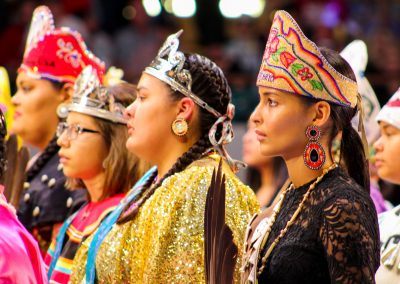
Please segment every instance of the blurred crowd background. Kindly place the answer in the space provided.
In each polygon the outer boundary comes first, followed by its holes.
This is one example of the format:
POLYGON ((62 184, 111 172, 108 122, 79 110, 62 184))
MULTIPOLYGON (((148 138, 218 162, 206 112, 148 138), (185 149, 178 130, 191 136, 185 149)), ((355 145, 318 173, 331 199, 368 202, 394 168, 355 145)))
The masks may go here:
MULTIPOLYGON (((40 5, 47 5, 53 11, 56 26, 67 26, 79 31, 83 36, 88 46, 95 54, 106 62, 107 67, 115 66, 124 70, 125 74, 124 79, 132 83, 136 83, 143 69, 154 57, 165 38, 172 33, 184 28, 184 33, 181 39, 181 50, 200 53, 209 57, 217 63, 225 72, 231 85, 236 112, 235 122, 239 138, 245 130, 245 123, 259 100, 255 82, 274 12, 278 9, 287 10, 300 23, 306 35, 320 46, 324 46, 340 51, 350 42, 355 39, 363 39, 368 47, 369 61, 365 75, 369 80, 377 95, 382 106, 400 85, 400 0, 239 0, 50 0, 44 1, 22 0, 0 0, 0 65, 5 66, 9 73, 13 91, 15 90, 16 71, 21 62, 27 33, 34 8, 40 5)), ((236 156, 240 157, 240 150, 236 150, 236 156)), ((241 143, 240 138, 236 142, 239 148, 241 143)), ((396 205, 400 200, 392 200, 396 205)))

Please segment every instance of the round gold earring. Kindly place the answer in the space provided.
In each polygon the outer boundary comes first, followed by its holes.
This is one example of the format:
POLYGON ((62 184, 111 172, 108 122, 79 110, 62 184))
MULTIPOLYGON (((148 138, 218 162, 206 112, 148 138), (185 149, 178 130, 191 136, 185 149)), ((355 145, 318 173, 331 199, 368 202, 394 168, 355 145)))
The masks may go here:
POLYGON ((187 121, 183 118, 178 118, 174 120, 172 124, 172 130, 175 135, 179 136, 183 136, 187 133, 188 129, 188 125, 187 121))

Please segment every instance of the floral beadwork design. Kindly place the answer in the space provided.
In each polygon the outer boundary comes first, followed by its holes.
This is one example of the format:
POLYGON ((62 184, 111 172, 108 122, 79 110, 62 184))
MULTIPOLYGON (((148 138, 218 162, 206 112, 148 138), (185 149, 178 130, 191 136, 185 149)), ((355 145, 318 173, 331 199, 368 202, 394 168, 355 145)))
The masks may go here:
POLYGON ((300 76, 301 81, 308 81, 311 85, 313 90, 323 91, 323 87, 322 83, 318 80, 312 79, 314 76, 309 67, 308 67, 301 63, 294 63, 298 58, 286 50, 286 47, 279 47, 279 43, 278 30, 273 28, 270 33, 268 41, 266 45, 265 58, 266 61, 272 58, 273 61, 277 63, 281 63, 286 69, 290 70, 293 76, 297 77, 300 76))
POLYGON ((265 60, 267 60, 270 58, 271 54, 275 54, 277 52, 277 48, 279 44, 279 40, 277 37, 278 30, 276 29, 272 29, 269 35, 269 37, 266 46, 265 56, 265 60))
POLYGON ((313 77, 313 74, 311 74, 309 68, 307 67, 305 67, 301 69, 296 73, 301 76, 301 80, 303 80, 304 81, 313 77))
POLYGON ((58 39, 57 44, 59 48, 56 53, 59 58, 63 58, 65 62, 69 63, 75 68, 79 68, 80 66, 81 59, 82 55, 76 50, 71 42, 66 42, 65 42, 62 38, 58 39))

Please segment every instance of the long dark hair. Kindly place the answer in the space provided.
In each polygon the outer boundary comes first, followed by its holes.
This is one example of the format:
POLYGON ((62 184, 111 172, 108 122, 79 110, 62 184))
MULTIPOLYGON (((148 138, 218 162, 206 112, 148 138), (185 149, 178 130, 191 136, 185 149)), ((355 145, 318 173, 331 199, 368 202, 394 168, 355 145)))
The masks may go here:
MULTIPOLYGON (((362 141, 358 133, 352 126, 351 121, 357 112, 357 108, 346 107, 330 103, 331 109, 331 117, 333 121, 333 125, 331 135, 331 143, 340 131, 342 132, 341 138, 340 155, 340 159, 341 163, 347 171, 350 177, 351 177, 368 192, 370 191, 370 183, 368 162, 366 158, 362 141)), ((323 55, 332 66, 341 74, 355 81, 356 79, 354 72, 348 63, 337 52, 321 46, 320 50, 323 55)))
POLYGON ((6 169, 7 160, 6 159, 6 141, 7 129, 5 117, 1 109, 0 110, 0 179, 3 179, 3 176, 6 169))
MULTIPOLYGON (((188 70, 192 77, 192 92, 221 114, 225 114, 231 99, 231 91, 226 78, 222 71, 216 64, 206 57, 196 54, 185 54, 186 59, 184 65, 184 69, 188 70)), ((155 191, 162 183, 168 177, 183 170, 194 161, 200 158, 206 150, 212 147, 208 135, 210 129, 217 119, 214 115, 199 106, 200 136, 199 140, 190 147, 188 151, 181 156, 177 160, 170 170, 150 188, 157 173, 154 173, 147 181, 143 187, 142 193, 136 198, 135 202, 139 200, 132 211, 120 218, 119 222, 125 222, 134 218, 140 207, 155 191)), ((171 96, 172 100, 177 101, 185 96, 178 92, 172 92, 171 96)))

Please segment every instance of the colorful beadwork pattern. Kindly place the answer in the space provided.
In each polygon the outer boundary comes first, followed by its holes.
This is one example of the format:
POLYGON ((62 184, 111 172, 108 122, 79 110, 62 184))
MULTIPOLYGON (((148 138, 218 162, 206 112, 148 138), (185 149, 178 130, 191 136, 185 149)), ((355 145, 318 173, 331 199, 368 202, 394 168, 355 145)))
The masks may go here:
POLYGON ((296 22, 287 12, 281 10, 275 14, 263 57, 261 66, 257 81, 257 86, 268 87, 312 98, 326 100, 341 105, 355 107, 357 103, 357 83, 341 74, 332 67, 321 53, 316 45, 305 36, 296 22))
POLYGON ((23 61, 18 71, 25 72, 33 78, 42 79, 49 79, 62 82, 68 82, 73 83, 84 67, 91 65, 96 71, 101 81, 105 72, 105 64, 88 50, 81 35, 77 32, 65 27, 55 28, 52 14, 48 7, 44 6, 39 6, 33 13, 30 29, 28 35, 23 61))

